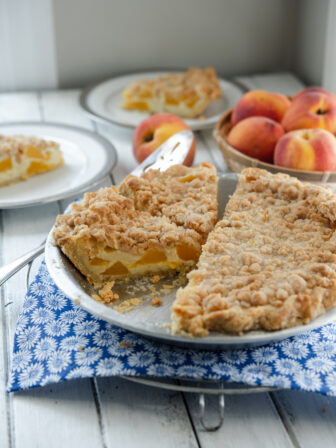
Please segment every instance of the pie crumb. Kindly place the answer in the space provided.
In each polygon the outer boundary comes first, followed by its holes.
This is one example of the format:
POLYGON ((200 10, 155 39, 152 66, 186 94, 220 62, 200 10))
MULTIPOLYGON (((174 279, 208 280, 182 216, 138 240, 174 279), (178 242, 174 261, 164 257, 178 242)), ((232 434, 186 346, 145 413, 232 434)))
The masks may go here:
POLYGON ((154 307, 158 307, 162 305, 162 300, 158 297, 157 297, 153 299, 152 302, 152 306, 154 307))
POLYGON ((114 306, 114 310, 115 310, 118 312, 123 314, 124 313, 130 312, 135 306, 139 306, 143 301, 143 299, 141 298, 132 298, 134 299, 130 299, 126 300, 120 304, 114 306))
POLYGON ((107 304, 117 301, 119 299, 119 295, 113 292, 112 288, 113 288, 115 282, 113 281, 106 283, 98 292, 98 294, 93 294, 91 297, 97 301, 107 304))
POLYGON ((154 284, 159 282, 160 280, 160 276, 158 275, 153 275, 155 276, 151 277, 151 283, 155 283, 154 284))
POLYGON ((134 345, 126 341, 123 341, 119 343, 120 347, 125 348, 132 348, 133 346, 134 345))

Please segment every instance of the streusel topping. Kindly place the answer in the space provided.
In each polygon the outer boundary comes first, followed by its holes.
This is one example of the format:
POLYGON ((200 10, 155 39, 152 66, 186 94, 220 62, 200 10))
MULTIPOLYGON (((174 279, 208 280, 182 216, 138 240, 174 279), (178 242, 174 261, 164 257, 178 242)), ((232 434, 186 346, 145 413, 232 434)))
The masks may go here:
POLYGON ((307 322, 336 304, 336 201, 336 197, 326 188, 301 182, 284 174, 273 175, 263 170, 250 168, 242 171, 237 189, 227 205, 223 220, 218 223, 203 248, 197 269, 188 274, 189 284, 179 291, 173 309, 173 328, 175 332, 186 331, 195 335, 205 335, 209 329, 237 333, 255 329, 277 330, 307 322))
POLYGON ((52 147, 57 148, 60 146, 55 142, 46 140, 31 136, 16 135, 10 136, 0 135, 0 158, 4 156, 10 156, 18 154, 16 153, 22 154, 24 150, 28 146, 32 146, 42 151, 46 149, 52 147))
POLYGON ((69 239, 84 239, 89 240, 93 238, 96 241, 112 248, 136 254, 140 254, 148 248, 170 248, 177 244, 177 241, 192 246, 199 246, 201 238, 196 231, 176 226, 164 217, 154 217, 147 212, 135 210, 132 200, 121 196, 115 187, 101 189, 93 193, 85 193, 83 201, 72 205, 71 213, 58 216, 55 225, 54 237, 57 244, 61 246, 69 239))
POLYGON ((209 163, 203 163, 198 167, 189 168, 183 165, 176 165, 163 172, 156 170, 150 170, 144 173, 141 177, 127 176, 118 189, 121 194, 134 200, 135 208, 139 210, 145 210, 154 216, 165 216, 172 222, 187 229, 192 229, 200 234, 204 243, 208 234, 213 228, 218 218, 217 185, 216 167, 209 163))

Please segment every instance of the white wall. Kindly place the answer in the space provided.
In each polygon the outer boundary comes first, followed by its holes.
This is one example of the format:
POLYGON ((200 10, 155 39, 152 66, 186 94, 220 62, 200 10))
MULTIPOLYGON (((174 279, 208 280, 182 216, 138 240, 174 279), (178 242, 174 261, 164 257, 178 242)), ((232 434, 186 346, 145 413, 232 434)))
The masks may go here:
MULTIPOLYGON (((328 21, 329 9, 329 4, 335 0, 300 0, 299 7, 298 23, 296 37, 295 60, 293 66, 293 70, 300 76, 302 80, 308 84, 321 85, 323 82, 323 75, 325 63, 326 45, 328 21)), ((332 27, 336 27, 336 16, 332 27)))
POLYGON ((335 77, 328 61, 334 53, 334 19, 327 18, 333 8, 336 12, 336 0, 0 0, 0 91, 73 87, 81 87, 110 76, 127 72, 160 68, 185 68, 191 65, 213 65, 222 76, 288 70, 296 72, 306 83, 330 85, 335 77), (328 71, 332 72, 329 81, 326 77, 328 71), (326 38, 328 26, 332 33, 326 38))
POLYGON ((20 90, 46 88, 56 88, 58 80, 56 65, 53 19, 52 0, 0 0, 0 91, 20 90))
POLYGON ((103 0, 54 0, 55 37, 59 82, 61 87, 83 86, 109 76, 126 72, 156 68, 183 68, 193 65, 205 66, 212 65, 223 75, 230 75, 290 69, 294 56, 294 48, 293 41, 295 37, 297 14, 297 0, 291 0, 103 0))

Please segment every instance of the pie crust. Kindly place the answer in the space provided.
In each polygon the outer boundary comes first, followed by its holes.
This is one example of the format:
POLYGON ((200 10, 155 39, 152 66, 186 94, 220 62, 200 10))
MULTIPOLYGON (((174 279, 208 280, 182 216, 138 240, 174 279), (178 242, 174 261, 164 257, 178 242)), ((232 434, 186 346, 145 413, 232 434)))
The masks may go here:
POLYGON ((145 111, 153 113, 168 112, 182 117, 193 118, 204 112, 204 111, 211 101, 219 99, 222 93, 216 73, 213 67, 208 67, 203 70, 192 66, 188 71, 180 74, 176 73, 172 73, 151 80, 147 79, 140 80, 129 85, 122 93, 123 97, 122 107, 126 109, 145 111))
POLYGON ((246 331, 262 329, 269 330, 279 330, 308 322, 336 304, 336 200, 336 196, 324 187, 301 182, 284 174, 273 175, 266 171, 249 167, 241 173, 236 191, 228 202, 223 218, 209 235, 196 268, 188 274, 189 282, 185 288, 179 290, 172 308, 172 332, 184 332, 197 336, 204 336, 211 330, 240 334, 246 331))
POLYGON ((24 180, 32 176, 52 170, 64 164, 62 154, 57 143, 52 141, 48 141, 34 137, 17 135, 11 136, 4 136, 0 135, 0 186, 1 186, 24 180))

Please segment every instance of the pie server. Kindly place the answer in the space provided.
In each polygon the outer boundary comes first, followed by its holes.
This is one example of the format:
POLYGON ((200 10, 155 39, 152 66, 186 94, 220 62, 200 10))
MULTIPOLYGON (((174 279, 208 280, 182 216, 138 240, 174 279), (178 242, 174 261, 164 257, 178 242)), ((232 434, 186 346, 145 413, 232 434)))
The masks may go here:
MULTIPOLYGON (((170 166, 183 163, 193 142, 194 138, 193 132, 189 130, 184 130, 175 134, 168 139, 130 173, 131 175, 138 176, 150 169, 157 169, 161 171, 167 170, 170 166)), ((10 263, 0 268, 0 287, 10 278, 27 264, 38 256, 44 252, 46 240, 41 245, 37 247, 10 263)))

